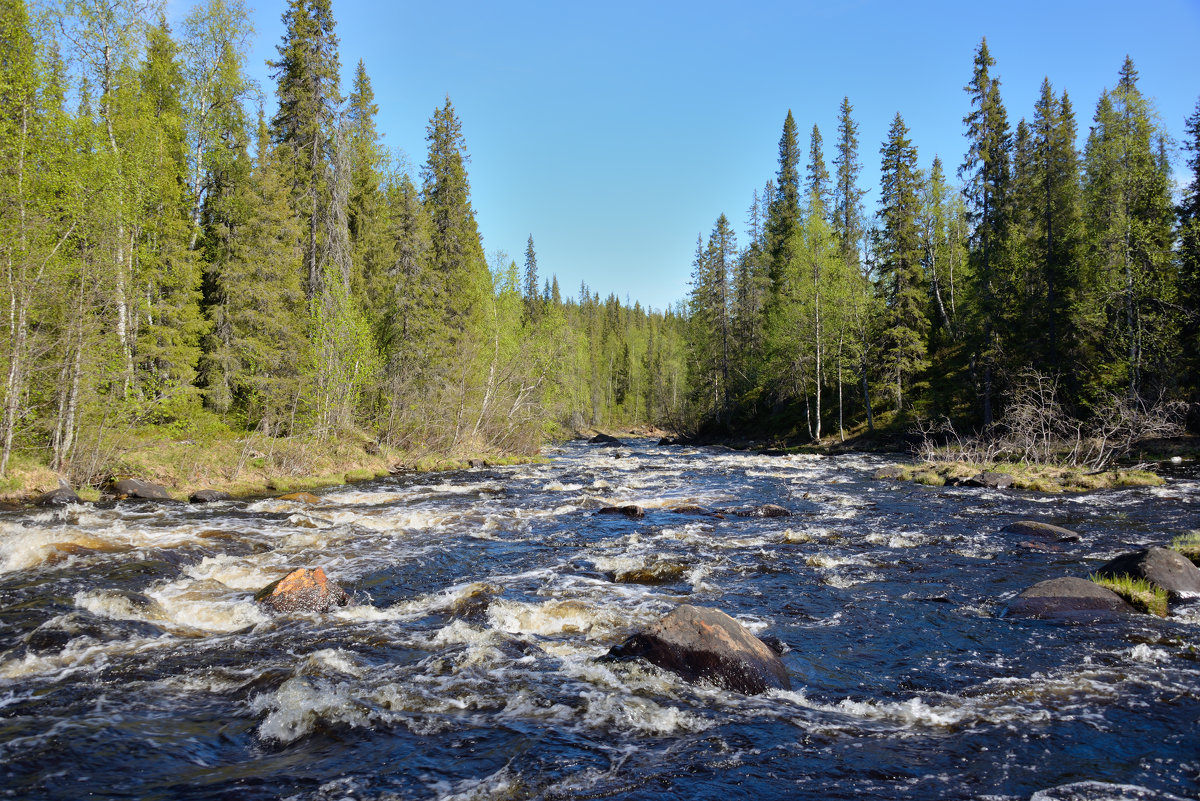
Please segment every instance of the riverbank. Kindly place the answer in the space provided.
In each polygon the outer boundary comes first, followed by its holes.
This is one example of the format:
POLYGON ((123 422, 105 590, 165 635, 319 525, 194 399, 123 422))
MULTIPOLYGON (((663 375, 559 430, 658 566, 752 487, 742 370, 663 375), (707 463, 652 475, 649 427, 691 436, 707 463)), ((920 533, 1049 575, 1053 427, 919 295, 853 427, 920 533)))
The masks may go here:
POLYGON ((163 486, 176 500, 186 500, 194 492, 204 489, 224 491, 235 497, 252 497, 341 485, 406 472, 430 472, 468 468, 474 463, 511 464, 538 461, 538 454, 503 453, 480 449, 441 453, 426 449, 403 449, 380 444, 360 432, 347 432, 332 440, 266 437, 262 435, 236 436, 227 432, 212 433, 202 438, 174 439, 158 429, 127 435, 121 444, 91 458, 77 471, 88 478, 62 476, 40 460, 24 456, 15 457, 5 478, 0 479, 0 504, 16 506, 32 502, 41 495, 60 486, 60 479, 70 484, 84 501, 100 500, 109 481, 132 476, 163 486))

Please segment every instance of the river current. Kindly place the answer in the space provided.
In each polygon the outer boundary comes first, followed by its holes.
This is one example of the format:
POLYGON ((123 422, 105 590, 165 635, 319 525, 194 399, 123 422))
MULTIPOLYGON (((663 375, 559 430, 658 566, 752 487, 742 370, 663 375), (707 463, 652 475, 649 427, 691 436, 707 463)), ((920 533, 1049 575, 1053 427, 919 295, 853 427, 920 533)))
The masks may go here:
POLYGON ((1200 480, 1174 477, 1165 487, 1057 495, 875 481, 886 456, 768 456, 631 441, 616 450, 576 442, 550 452, 548 463, 391 478, 324 491, 317 504, 266 498, 198 506, 141 502, 0 513, 0 797, 23 799, 632 799, 1174 799, 1200 796, 1200 602, 1176 606, 1166 620, 1140 615, 1115 624, 1075 626, 1003 617, 1004 601, 1039 580, 1086 573, 1120 553, 1200 527, 1200 480), (760 635, 782 640, 793 689, 749 696, 693 684, 641 662, 598 662, 610 647, 682 603, 719 607, 760 635), (354 605, 323 615, 270 615, 252 601, 253 592, 300 566, 320 566, 355 598, 354 605), (1036 519, 1075 529, 1082 540, 1034 547, 999 529, 1017 519, 1036 519), (771 503, 792 511, 789 517, 741 517, 731 511, 771 503), (614 503, 644 506, 643 519, 595 513, 614 503))

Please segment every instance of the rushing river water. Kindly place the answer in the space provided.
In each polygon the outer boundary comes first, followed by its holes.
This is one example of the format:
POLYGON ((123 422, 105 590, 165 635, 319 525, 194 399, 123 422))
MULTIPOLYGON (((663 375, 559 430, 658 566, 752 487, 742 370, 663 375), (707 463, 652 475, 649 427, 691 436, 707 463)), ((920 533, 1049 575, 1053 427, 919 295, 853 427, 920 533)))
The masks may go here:
POLYGON ((884 457, 756 456, 715 449, 685 450, 636 441, 617 452, 579 443, 554 451, 550 463, 388 479, 326 491, 317 505, 274 499, 208 505, 131 503, 0 514, 0 796, 24 799, 277 799, 542 798, 813 799, 1174 799, 1200 796, 1200 604, 1177 606, 1166 620, 1142 616, 1111 625, 1072 626, 1000 617, 1005 600, 1040 579, 1085 574, 1118 553, 1200 527, 1200 481, 1174 478, 1166 487, 1051 496, 967 488, 939 489, 872 479, 884 457), (597 662, 614 643, 683 602, 721 608, 761 635, 780 638, 793 689, 750 697, 685 682, 645 664, 597 662), (355 605, 324 615, 268 616, 251 594, 294 567, 320 565, 355 597, 355 605), (1083 539, 1038 552, 998 530, 1029 517, 1076 529, 1083 539), (790 518, 720 517, 671 507, 736 508, 766 503, 787 507, 790 518), (619 502, 645 506, 642 520, 594 513, 619 502), (613 580, 643 568, 663 577, 654 586, 613 580))

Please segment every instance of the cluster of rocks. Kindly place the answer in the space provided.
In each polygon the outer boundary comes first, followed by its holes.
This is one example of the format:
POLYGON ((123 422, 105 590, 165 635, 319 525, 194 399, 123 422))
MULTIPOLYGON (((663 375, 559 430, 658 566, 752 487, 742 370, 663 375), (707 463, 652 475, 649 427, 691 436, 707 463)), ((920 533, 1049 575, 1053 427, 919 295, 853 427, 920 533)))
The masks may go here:
MULTIPOLYGON (((108 489, 115 500, 140 500, 173 501, 171 495, 164 486, 138 478, 125 478, 110 482, 108 489)), ((75 490, 63 483, 63 486, 39 496, 34 502, 35 506, 44 507, 63 506, 82 502, 75 490)), ((210 489, 203 489, 192 493, 189 497, 189 503, 197 504, 231 500, 232 496, 227 492, 210 489)))
MULTIPOLYGON (((1064 622, 1102 622, 1141 612, 1118 593, 1089 579, 1078 577, 1061 577, 1040 582, 1026 589, 1008 603, 1002 614, 1007 617, 1046 619, 1064 622)), ((1158 547, 1150 547, 1117 556, 1092 573, 1098 579, 1139 579, 1166 592, 1170 602, 1200 597, 1200 570, 1188 559, 1174 550, 1158 547)), ((1079 540, 1079 535, 1071 530, 1035 521, 1020 521, 1006 527, 1003 532, 1067 542, 1079 540)))

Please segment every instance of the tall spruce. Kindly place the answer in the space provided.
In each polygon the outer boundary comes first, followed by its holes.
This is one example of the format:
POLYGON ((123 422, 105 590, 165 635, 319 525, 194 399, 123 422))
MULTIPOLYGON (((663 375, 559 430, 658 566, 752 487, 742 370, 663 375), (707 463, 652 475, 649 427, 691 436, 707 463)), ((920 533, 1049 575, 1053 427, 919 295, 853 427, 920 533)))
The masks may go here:
POLYGON ((768 205, 765 229, 765 243, 771 283, 772 302, 787 290, 784 284, 787 267, 793 256, 793 249, 800 224, 801 210, 801 190, 799 172, 800 157, 796 125, 790 108, 784 123, 779 145, 778 172, 768 205))
POLYGON ((881 148, 880 210, 879 215, 882 225, 879 254, 879 279, 886 306, 881 345, 884 364, 894 388, 897 412, 903 408, 904 394, 914 375, 926 367, 928 320, 922 271, 922 244, 919 221, 921 208, 922 176, 917 167, 917 153, 901 115, 897 112, 889 129, 888 138, 881 148))
POLYGON ((816 197, 822 210, 827 214, 830 208, 830 176, 826 167, 823 152, 823 140, 818 126, 814 123, 810 139, 809 160, 806 166, 806 176, 805 183, 806 197, 816 197))
POLYGON ((1194 111, 1186 120, 1184 147, 1189 154, 1187 164, 1191 172, 1178 209, 1180 250, 1180 305, 1183 316, 1181 330, 1180 350, 1185 355, 1187 372, 1186 379, 1191 401, 1200 400, 1200 100, 1198 100, 1194 111))
POLYGON ((278 109, 271 122, 272 141, 285 148, 295 203, 306 223, 305 259, 306 293, 311 299, 320 292, 323 269, 319 261, 321 235, 325 227, 329 189, 326 183, 327 167, 330 163, 341 98, 340 91, 338 44, 330 0, 290 0, 282 19, 286 30, 277 49, 278 59, 268 63, 277 84, 278 109))
POLYGON ((999 355, 998 324, 1002 317, 1002 287, 1005 280, 1002 247, 1007 237, 1009 212, 1007 195, 1010 181, 1010 156, 1011 138, 1006 112, 999 93, 999 80, 990 73, 996 62, 991 56, 984 37, 976 52, 972 77, 965 89, 969 96, 972 109, 963 121, 967 127, 968 151, 958 174, 963 178, 969 220, 972 226, 971 257, 977 288, 978 314, 976 328, 976 349, 981 371, 980 379, 983 423, 990 426, 995 415, 996 368, 999 355))
POLYGON ((1095 304, 1106 310, 1106 320, 1093 319, 1091 333, 1097 355, 1110 366, 1097 379, 1106 385, 1122 384, 1130 398, 1153 397, 1175 384, 1174 343, 1176 281, 1170 259, 1174 237, 1174 215, 1170 200, 1170 168, 1165 156, 1164 133, 1159 129, 1153 107, 1137 86, 1138 74, 1131 60, 1125 60, 1116 89, 1101 95, 1085 153, 1085 203, 1095 304))

